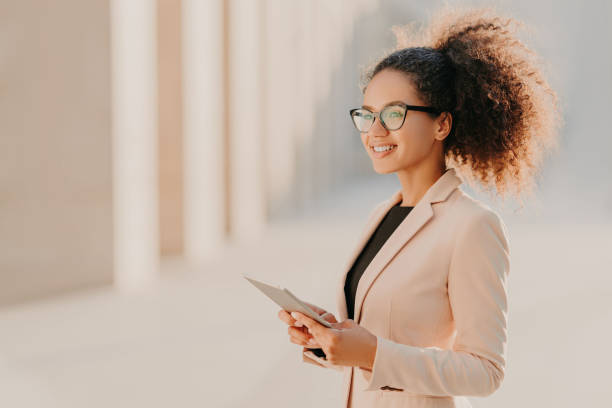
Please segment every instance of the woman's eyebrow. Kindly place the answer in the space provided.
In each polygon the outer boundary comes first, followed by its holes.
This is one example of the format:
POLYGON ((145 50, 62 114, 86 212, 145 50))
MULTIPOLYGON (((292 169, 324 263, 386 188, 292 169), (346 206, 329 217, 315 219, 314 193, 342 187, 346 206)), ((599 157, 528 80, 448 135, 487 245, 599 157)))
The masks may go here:
MULTIPOLYGON (((405 102, 398 100, 394 101, 393 101, 386 103, 387 104, 383 105, 383 108, 387 106, 399 103, 405 103, 405 102)), ((362 105, 362 108, 366 108, 367 109, 372 110, 374 109, 370 106, 366 105, 362 105)))

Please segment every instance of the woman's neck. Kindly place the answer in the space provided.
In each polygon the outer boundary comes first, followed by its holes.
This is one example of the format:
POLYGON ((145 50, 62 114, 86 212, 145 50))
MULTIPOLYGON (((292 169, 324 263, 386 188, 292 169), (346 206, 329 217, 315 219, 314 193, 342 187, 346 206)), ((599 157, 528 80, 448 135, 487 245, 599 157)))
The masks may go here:
POLYGON ((400 206, 410 206, 414 207, 424 195, 431 186, 444 174, 445 170, 442 170, 439 166, 434 167, 422 166, 420 167, 400 170, 396 173, 400 182, 402 190, 402 201, 400 206))

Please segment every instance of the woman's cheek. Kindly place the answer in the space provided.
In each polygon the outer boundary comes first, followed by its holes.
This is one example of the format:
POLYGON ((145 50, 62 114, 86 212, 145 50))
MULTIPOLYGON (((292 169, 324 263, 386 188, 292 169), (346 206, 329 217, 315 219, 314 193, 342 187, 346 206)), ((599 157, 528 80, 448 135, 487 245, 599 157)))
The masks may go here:
POLYGON ((400 139, 402 148, 400 153, 401 153, 403 157, 410 158, 414 160, 422 157, 426 153, 426 149, 423 143, 424 139, 419 136, 423 133, 419 133, 420 129, 414 129, 407 135, 403 135, 400 139))
POLYGON ((368 151, 368 147, 366 142, 366 138, 362 133, 361 137, 362 145, 366 151, 366 152, 368 151))

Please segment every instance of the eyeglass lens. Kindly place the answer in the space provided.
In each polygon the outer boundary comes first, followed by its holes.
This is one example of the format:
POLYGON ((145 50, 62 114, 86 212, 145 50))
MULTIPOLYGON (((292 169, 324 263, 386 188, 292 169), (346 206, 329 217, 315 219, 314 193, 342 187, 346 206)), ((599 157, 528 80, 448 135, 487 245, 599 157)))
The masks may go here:
MULTIPOLYGON (((380 119, 383 125, 389 130, 396 130, 400 128, 403 123, 405 112, 404 107, 392 105, 384 108, 380 113, 380 119)), ((375 117, 373 113, 366 109, 357 109, 352 116, 355 125, 359 131, 364 132, 368 130, 373 124, 375 117)))

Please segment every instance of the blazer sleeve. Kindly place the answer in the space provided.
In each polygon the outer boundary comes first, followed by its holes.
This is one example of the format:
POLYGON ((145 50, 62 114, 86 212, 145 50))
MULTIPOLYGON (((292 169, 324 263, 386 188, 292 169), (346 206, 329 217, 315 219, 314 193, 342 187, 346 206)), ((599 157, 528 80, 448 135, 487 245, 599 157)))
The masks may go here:
POLYGON ((509 248, 505 225, 496 213, 488 209, 471 218, 459 228, 450 262, 447 286, 449 299, 456 330, 456 335, 452 349, 442 349, 438 347, 419 347, 397 343, 377 335, 377 347, 372 371, 358 367, 357 371, 368 381, 367 390, 379 390, 383 385, 414 393, 435 396, 488 396, 498 389, 503 379, 506 362, 505 357, 507 349, 507 280, 509 272, 509 248))

